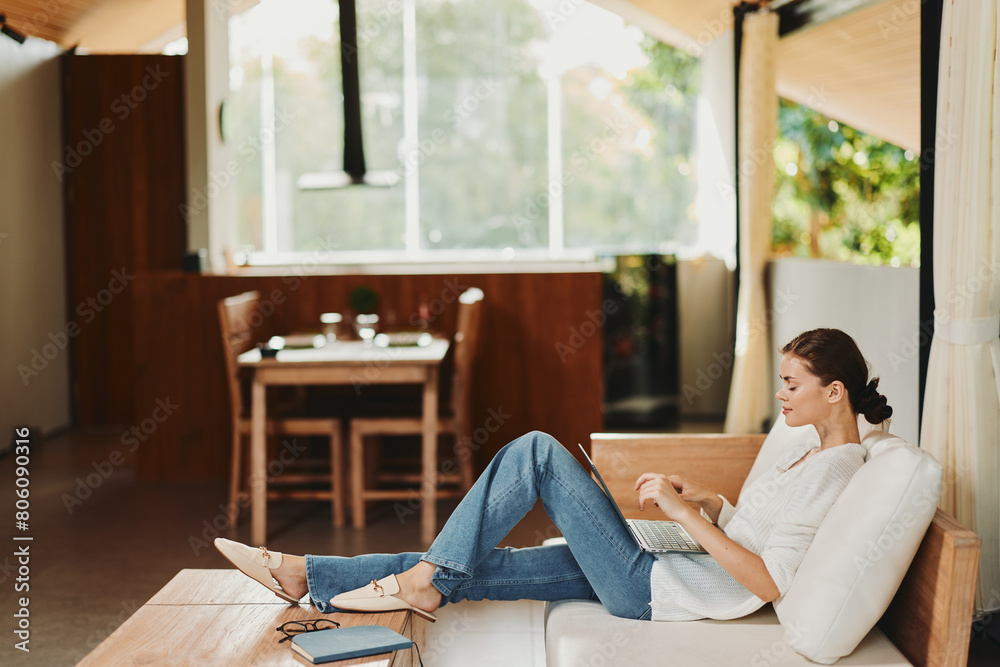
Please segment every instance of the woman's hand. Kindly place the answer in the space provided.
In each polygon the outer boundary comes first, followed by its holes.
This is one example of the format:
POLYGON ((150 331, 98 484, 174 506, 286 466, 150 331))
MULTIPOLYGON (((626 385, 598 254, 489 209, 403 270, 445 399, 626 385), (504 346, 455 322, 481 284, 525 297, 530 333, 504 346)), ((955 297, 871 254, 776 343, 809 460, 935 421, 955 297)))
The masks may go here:
MULTIPOLYGON (((646 480, 661 479, 667 482, 676 496, 682 501, 698 505, 711 519, 713 523, 717 521, 722 507, 722 502, 718 495, 709 487, 676 475, 667 476, 653 473, 645 473, 637 480, 635 488, 638 490, 646 480)), ((644 501, 640 492, 640 509, 643 509, 644 501)), ((657 491, 662 493, 662 489, 658 484, 657 491)), ((665 507, 655 499, 651 497, 661 507, 665 507)), ((672 514, 668 510, 666 514, 672 514)))
POLYGON ((675 475, 667 477, 683 501, 695 503, 710 517, 713 523, 717 522, 722 508, 722 501, 716 492, 704 485, 675 475))
POLYGON ((634 488, 639 491, 639 505, 640 511, 644 511, 646 502, 651 501, 663 511, 669 517, 678 519, 684 515, 693 511, 689 505, 679 495, 672 482, 666 475, 655 473, 643 473, 637 480, 634 488))

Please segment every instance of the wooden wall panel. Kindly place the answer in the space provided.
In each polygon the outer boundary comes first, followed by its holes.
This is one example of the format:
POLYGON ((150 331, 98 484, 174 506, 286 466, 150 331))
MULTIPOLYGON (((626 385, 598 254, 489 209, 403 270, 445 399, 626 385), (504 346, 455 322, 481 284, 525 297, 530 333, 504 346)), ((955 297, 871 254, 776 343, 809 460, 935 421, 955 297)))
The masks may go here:
POLYGON ((80 328, 71 345, 71 379, 76 424, 129 424, 132 418, 132 332, 134 277, 141 271, 179 268, 186 241, 186 228, 178 206, 185 201, 182 58, 166 56, 66 56, 62 59, 64 156, 54 175, 64 183, 67 269, 67 319, 80 328))
POLYGON ((456 324, 456 294, 466 287, 480 287, 485 293, 482 346, 475 368, 472 427, 485 429, 489 416, 503 414, 503 423, 481 443, 476 460, 481 468, 504 443, 532 429, 548 431, 569 446, 588 441, 590 433, 602 430, 602 341, 599 331, 561 359, 557 344, 569 345, 571 331, 587 320, 587 314, 601 308, 601 276, 597 274, 536 274, 377 276, 306 276, 245 277, 200 276, 173 272, 146 272, 137 277, 134 294, 134 424, 149 418, 160 399, 179 406, 137 449, 137 472, 142 480, 189 480, 225 478, 229 455, 229 424, 222 352, 215 307, 219 299, 252 289, 261 290, 263 300, 282 301, 258 329, 259 341, 282 332, 318 328, 318 313, 349 310, 349 292, 357 286, 368 285, 380 295, 382 319, 406 328, 416 321, 421 296, 425 297, 432 310, 432 328, 451 335, 456 324))

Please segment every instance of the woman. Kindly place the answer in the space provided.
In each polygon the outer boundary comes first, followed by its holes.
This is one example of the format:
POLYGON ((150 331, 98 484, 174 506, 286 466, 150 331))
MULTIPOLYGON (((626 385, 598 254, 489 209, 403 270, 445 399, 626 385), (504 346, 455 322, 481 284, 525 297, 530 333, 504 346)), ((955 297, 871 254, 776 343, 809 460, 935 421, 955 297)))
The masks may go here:
POLYGON ((836 329, 818 329, 801 334, 783 348, 780 369, 782 388, 776 393, 789 426, 815 425, 821 443, 795 445, 743 493, 738 509, 705 486, 680 477, 646 472, 635 483, 640 511, 656 507, 683 526, 703 547, 708 554, 652 554, 642 551, 619 520, 608 498, 568 451, 548 435, 532 432, 503 447, 459 505, 426 553, 376 554, 353 557, 286 555, 217 538, 216 546, 234 565, 288 601, 297 601, 307 593, 319 611, 328 612, 335 608, 358 611, 409 609, 431 621, 439 605, 466 599, 518 600, 598 599, 614 616, 659 620, 728 619, 746 615, 784 594, 823 517, 865 459, 856 420, 859 413, 875 425, 890 417, 892 410, 877 390, 878 378, 868 381, 868 365, 851 337, 836 329), (540 498, 567 544, 519 549, 494 547, 540 498))

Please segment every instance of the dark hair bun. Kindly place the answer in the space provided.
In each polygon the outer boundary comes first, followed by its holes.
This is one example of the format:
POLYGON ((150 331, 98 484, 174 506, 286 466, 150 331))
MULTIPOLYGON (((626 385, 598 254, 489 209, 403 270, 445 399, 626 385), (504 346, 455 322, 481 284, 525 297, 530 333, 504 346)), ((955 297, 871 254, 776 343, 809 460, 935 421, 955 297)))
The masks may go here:
POLYGON ((857 411, 865 416, 866 420, 872 424, 879 424, 892 416, 893 412, 892 408, 887 403, 886 397, 877 391, 879 379, 875 378, 867 384, 857 402, 857 411))

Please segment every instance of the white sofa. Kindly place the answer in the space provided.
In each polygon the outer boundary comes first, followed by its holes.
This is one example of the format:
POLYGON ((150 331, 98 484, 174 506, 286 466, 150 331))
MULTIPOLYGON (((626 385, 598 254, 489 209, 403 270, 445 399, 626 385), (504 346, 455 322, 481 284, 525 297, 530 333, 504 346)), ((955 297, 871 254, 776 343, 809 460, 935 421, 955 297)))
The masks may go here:
MULTIPOLYGON (((933 457, 887 433, 872 431, 862 437, 869 457, 825 519, 786 596, 747 617, 733 621, 645 622, 612 617, 597 601, 568 600, 547 604, 545 618, 546 663, 550 667, 592 667, 629 664, 750 666, 826 664, 851 665, 966 665, 979 549, 979 538, 936 508, 942 471, 933 457)), ((593 434, 592 457, 628 517, 634 502, 633 482, 640 473, 649 470, 674 473, 705 482, 732 500, 792 443, 816 435, 812 427, 793 429, 779 419, 769 436, 593 434)))

